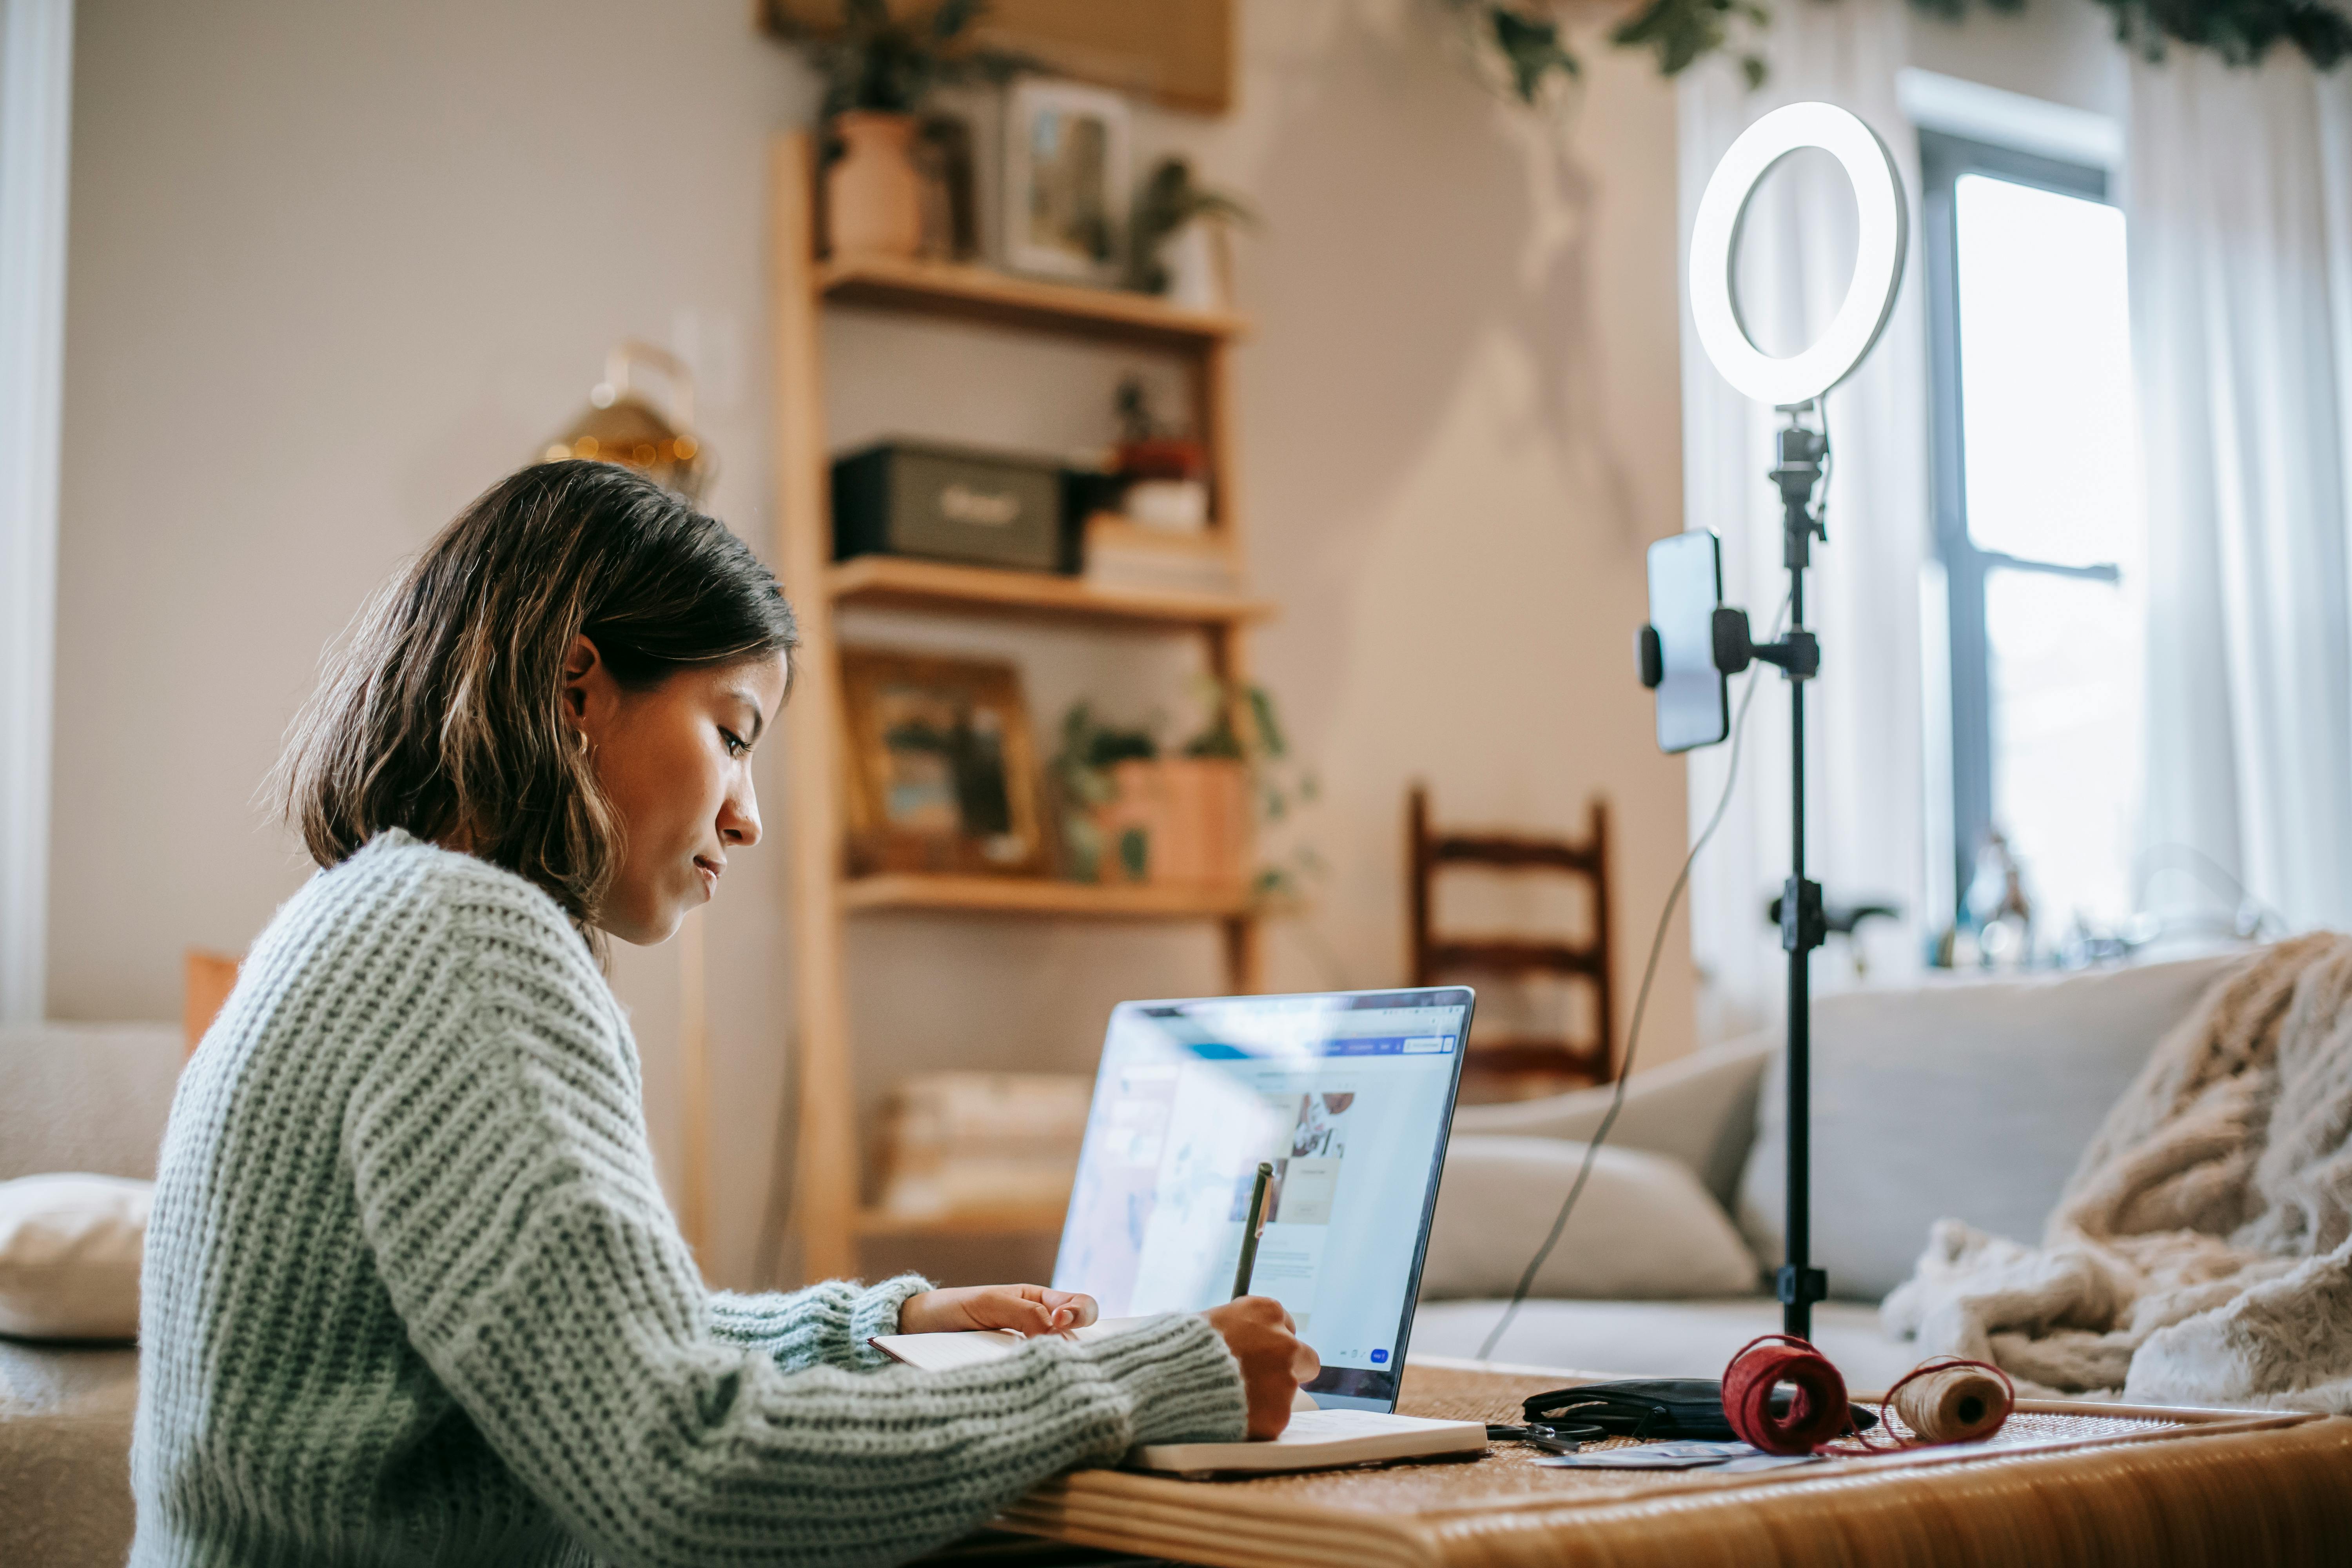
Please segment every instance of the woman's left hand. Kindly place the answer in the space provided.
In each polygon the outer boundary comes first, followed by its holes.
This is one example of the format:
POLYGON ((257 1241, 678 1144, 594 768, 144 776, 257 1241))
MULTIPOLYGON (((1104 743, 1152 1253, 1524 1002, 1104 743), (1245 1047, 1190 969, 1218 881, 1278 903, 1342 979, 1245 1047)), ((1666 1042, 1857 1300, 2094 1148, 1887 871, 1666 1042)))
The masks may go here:
POLYGON ((899 1309, 899 1332, 909 1333, 1005 1329, 1029 1335, 1056 1333, 1094 1323, 1098 1316, 1097 1303, 1090 1296, 1027 1284, 935 1289, 908 1298, 899 1309))

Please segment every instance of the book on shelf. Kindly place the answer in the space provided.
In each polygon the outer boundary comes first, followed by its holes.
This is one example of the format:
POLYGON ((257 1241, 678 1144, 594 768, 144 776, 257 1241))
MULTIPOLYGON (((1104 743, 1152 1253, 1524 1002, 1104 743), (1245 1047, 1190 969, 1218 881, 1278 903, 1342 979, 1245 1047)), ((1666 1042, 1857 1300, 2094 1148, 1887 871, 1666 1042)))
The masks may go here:
POLYGON ((1181 531, 1149 525, 1118 514, 1097 512, 1087 519, 1084 531, 1083 574, 1086 582, 1106 588, 1227 595, 1240 592, 1243 577, 1234 553, 1221 532, 1204 530, 1181 531))
POLYGON ((885 1173, 880 1209, 901 1218, 940 1219, 972 1214, 1056 1210, 1067 1200, 1076 1172, 1092 1094, 1092 1079, 1077 1075, 944 1071, 912 1075, 892 1093, 885 1119, 885 1173))
MULTIPOLYGON (((1124 1462, 1131 1468, 1183 1474, 1274 1473, 1328 1468, 1379 1461, 1484 1452, 1487 1440, 1484 1422, 1423 1418, 1353 1409, 1318 1409, 1302 1390, 1286 1431, 1273 1439, 1239 1442, 1192 1442, 1146 1445, 1130 1451, 1124 1462)), ((869 1343, 895 1360, 924 1370, 942 1372, 989 1363, 1015 1353, 1026 1340, 1017 1332, 994 1331, 876 1336, 869 1343)), ((1084 1342, 1116 1334, 1149 1320, 1135 1318, 1103 1321, 1071 1331, 1066 1337, 1084 1342)))

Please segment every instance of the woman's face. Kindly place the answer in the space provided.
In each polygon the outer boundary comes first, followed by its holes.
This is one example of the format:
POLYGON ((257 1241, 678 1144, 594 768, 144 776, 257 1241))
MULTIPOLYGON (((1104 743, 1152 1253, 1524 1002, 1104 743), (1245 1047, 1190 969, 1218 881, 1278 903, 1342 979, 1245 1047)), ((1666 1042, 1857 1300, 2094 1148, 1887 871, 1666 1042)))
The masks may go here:
POLYGON ((687 911, 712 898, 732 850, 757 843, 761 832, 751 763, 751 752, 783 701, 788 667, 782 653, 716 667, 679 671, 650 689, 634 692, 620 686, 587 638, 577 639, 565 664, 565 715, 586 740, 592 767, 622 826, 621 862, 594 923, 624 941, 646 946, 673 935, 687 911))

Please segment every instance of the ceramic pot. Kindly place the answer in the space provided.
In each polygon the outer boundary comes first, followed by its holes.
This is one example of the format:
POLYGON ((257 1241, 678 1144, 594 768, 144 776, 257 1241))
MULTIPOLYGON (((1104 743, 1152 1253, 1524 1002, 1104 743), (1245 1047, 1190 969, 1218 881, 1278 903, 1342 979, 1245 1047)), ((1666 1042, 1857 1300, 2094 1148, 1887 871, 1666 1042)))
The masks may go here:
POLYGON ((842 155, 828 167, 825 179, 826 216, 831 251, 837 256, 863 254, 911 259, 921 252, 924 184, 911 155, 918 122, 912 115, 858 110, 836 115, 831 130, 843 147, 842 155))
POLYGON ((1227 225, 1213 218, 1201 217, 1187 223, 1162 243, 1159 258, 1168 278, 1164 297, 1173 305, 1198 310, 1223 310, 1232 306, 1231 258, 1227 225))
POLYGON ((1223 759, 1167 758, 1119 763, 1112 769, 1116 795, 1096 814, 1105 848, 1100 879, 1167 885, 1228 886, 1244 879, 1250 837, 1248 774, 1242 763, 1223 759))

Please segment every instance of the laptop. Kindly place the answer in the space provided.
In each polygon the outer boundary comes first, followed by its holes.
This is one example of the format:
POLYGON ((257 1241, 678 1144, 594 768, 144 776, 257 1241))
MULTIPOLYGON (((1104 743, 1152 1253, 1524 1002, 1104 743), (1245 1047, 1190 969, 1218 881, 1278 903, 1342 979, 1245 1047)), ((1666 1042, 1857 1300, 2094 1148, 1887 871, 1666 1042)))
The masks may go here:
POLYGON ((1271 1163, 1265 1221, 1246 1292, 1280 1300, 1323 1365, 1307 1390, 1319 1409, 1391 1413, 1396 1402, 1475 1000, 1468 987, 1436 988, 1123 1003, 1111 1015, 1052 1285, 1094 1296, 1105 1321, 1211 1308, 1232 1298, 1257 1165, 1271 1163))

